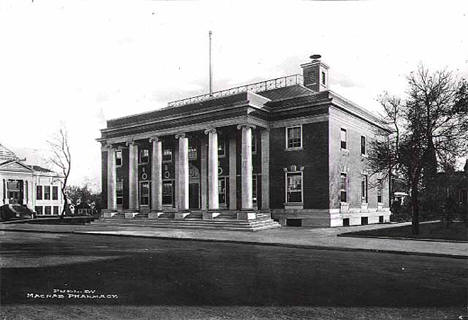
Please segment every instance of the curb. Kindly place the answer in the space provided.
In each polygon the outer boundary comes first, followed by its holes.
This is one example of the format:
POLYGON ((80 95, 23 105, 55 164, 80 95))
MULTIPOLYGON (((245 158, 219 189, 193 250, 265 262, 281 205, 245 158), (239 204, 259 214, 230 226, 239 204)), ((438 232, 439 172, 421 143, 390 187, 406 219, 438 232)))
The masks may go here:
POLYGON ((4 229, 0 231, 20 232, 43 233, 68 234, 88 235, 97 236, 131 237, 138 238, 145 238, 165 240, 193 241, 206 242, 217 242, 239 244, 267 246, 291 248, 308 249, 322 250, 343 251, 365 252, 384 253, 405 255, 424 256, 438 257, 458 259, 468 259, 468 256, 462 255, 456 255, 439 253, 423 252, 411 252, 394 250, 382 249, 351 248, 332 246, 324 246, 300 244, 272 243, 224 239, 212 239, 190 238, 191 237, 182 238, 162 236, 119 234, 99 233, 99 231, 94 232, 84 231, 61 231, 39 230, 11 229, 4 229))
POLYGON ((339 237, 362 238, 370 238, 379 239, 400 240, 409 240, 420 241, 433 242, 454 243, 468 243, 468 240, 456 240, 436 239, 422 238, 400 237, 381 236, 373 235, 364 235, 352 233, 344 233, 336 235, 339 237))

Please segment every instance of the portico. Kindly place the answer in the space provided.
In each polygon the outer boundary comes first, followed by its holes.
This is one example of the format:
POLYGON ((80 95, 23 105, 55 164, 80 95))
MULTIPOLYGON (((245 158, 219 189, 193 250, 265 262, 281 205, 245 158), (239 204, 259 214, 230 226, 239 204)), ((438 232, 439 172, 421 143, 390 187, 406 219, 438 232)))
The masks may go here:
POLYGON ((204 220, 214 219, 222 213, 229 214, 240 220, 249 220, 256 219, 258 209, 269 209, 265 202, 254 201, 254 195, 260 199, 268 199, 268 166, 263 167, 262 162, 269 147, 269 141, 263 138, 267 128, 257 124, 232 122, 224 126, 215 126, 211 123, 201 130, 187 130, 173 129, 174 133, 166 132, 150 132, 147 137, 137 135, 120 139, 107 139, 101 150, 107 153, 106 159, 107 171, 107 197, 108 207, 105 216, 113 216, 118 213, 123 213, 126 218, 133 218, 140 214, 147 214, 149 219, 156 219, 172 212, 174 219, 184 219, 194 212, 201 212, 204 220), (143 190, 138 186, 146 180, 150 187, 148 206, 142 205, 143 190), (128 205, 121 201, 117 205, 118 183, 128 196, 128 205), (254 169, 253 163, 258 157, 258 167, 254 169), (258 190, 259 196, 257 196, 257 183, 262 186, 258 190), (146 164, 145 153, 149 158, 146 164))

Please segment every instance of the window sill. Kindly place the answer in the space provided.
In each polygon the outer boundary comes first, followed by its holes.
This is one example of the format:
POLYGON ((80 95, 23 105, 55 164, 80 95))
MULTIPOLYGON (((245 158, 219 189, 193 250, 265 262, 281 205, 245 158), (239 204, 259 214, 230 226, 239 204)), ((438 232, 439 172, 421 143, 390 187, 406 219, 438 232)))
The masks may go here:
POLYGON ((140 162, 142 163, 138 163, 138 165, 146 165, 150 163, 148 162, 140 162))
POLYGON ((290 148, 286 148, 285 151, 302 151, 303 149, 303 147, 294 147, 290 148))
POLYGON ((361 157, 364 158, 368 158, 369 157, 368 154, 361 154, 361 157))
POLYGON ((287 209, 303 209, 303 202, 287 202, 289 203, 284 203, 284 208, 287 209))
POLYGON ((343 154, 349 155, 349 149, 340 149, 343 154))

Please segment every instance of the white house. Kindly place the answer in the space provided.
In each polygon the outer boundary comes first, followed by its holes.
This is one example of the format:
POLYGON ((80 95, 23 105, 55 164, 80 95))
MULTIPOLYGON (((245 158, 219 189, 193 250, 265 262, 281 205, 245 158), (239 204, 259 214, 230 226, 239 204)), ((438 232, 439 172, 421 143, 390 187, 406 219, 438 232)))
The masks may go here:
POLYGON ((32 165, 26 164, 26 159, 21 159, 13 152, 0 143, 0 206, 7 204, 19 204, 24 205, 35 212, 39 215, 60 215, 63 207, 63 197, 61 193, 61 189, 63 182, 63 177, 56 173, 50 170, 37 165, 32 165))

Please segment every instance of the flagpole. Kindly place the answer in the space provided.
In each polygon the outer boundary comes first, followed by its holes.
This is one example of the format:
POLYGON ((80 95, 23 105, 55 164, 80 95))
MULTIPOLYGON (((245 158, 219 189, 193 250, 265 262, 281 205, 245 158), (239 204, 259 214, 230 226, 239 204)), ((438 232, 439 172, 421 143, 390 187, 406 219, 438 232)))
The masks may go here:
POLYGON ((212 61, 211 54, 212 49, 211 48, 212 36, 212 32, 210 29, 209 34, 209 95, 212 96, 212 61))

